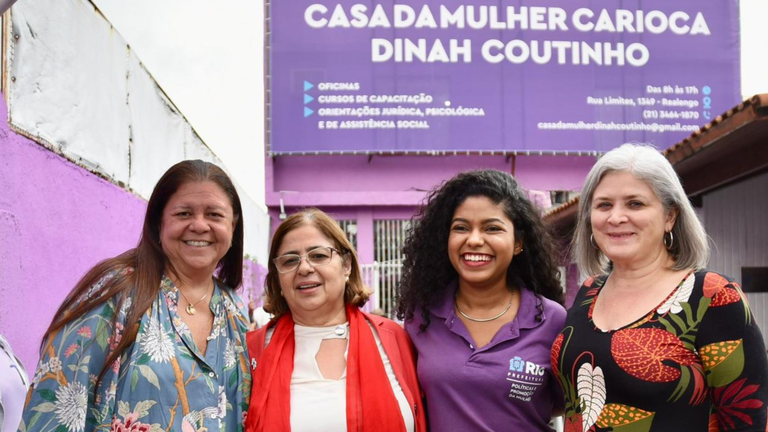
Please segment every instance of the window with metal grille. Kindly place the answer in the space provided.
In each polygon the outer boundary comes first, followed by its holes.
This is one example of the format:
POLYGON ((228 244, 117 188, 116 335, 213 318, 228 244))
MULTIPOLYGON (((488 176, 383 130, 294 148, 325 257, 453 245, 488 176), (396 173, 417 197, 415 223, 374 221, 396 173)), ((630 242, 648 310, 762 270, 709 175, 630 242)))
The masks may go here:
POLYGON ((374 259, 378 262, 382 262, 402 261, 402 248, 410 223, 408 220, 376 220, 374 223, 374 259))
POLYGON ((408 220, 374 220, 374 264, 363 265, 363 276, 365 281, 374 292, 373 301, 373 307, 382 309, 387 316, 393 317, 396 306, 396 299, 397 289, 402 273, 402 247, 408 231, 410 223, 408 220))
POLYGON ((338 220, 337 222, 345 233, 348 239, 352 245, 355 250, 357 250, 357 220, 338 220))
POLYGON ((741 267, 742 277, 742 291, 750 293, 768 293, 768 267, 741 267))

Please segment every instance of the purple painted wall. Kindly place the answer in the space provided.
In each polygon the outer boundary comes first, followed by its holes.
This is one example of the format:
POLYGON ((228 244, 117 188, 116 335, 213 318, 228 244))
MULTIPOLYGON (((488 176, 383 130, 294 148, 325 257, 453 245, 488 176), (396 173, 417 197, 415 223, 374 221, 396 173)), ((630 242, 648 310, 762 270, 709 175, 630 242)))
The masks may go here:
POLYGON ((266 158, 266 181, 267 205, 271 207, 277 206, 281 197, 286 206, 326 205, 331 206, 356 206, 365 205, 384 206, 401 205, 412 206, 417 204, 426 192, 439 183, 462 171, 483 168, 491 168, 513 173, 525 189, 537 190, 572 190, 580 188, 586 173, 595 161, 594 157, 582 156, 463 156, 355 156, 330 155, 326 156, 290 156, 266 158))
POLYGON ((466 155, 438 156, 373 156, 322 155, 318 156, 300 156, 266 157, 266 201, 271 219, 272 232, 278 227, 281 200, 287 214, 303 207, 314 206, 329 212, 338 219, 356 219, 358 223, 358 253, 362 263, 373 263, 373 221, 383 219, 409 219, 427 192, 436 185, 462 171, 484 168, 491 168, 513 173, 523 187, 530 190, 578 190, 596 158, 588 156, 533 156, 519 155, 514 157, 466 155))
POLYGON ((10 130, 7 121, 7 107, 4 100, 0 97, 0 182, 0 289, 0 331, 4 334, 31 374, 35 369, 41 337, 63 299, 82 275, 97 262, 120 253, 136 244, 144 214, 145 204, 143 200, 100 178, 10 130))

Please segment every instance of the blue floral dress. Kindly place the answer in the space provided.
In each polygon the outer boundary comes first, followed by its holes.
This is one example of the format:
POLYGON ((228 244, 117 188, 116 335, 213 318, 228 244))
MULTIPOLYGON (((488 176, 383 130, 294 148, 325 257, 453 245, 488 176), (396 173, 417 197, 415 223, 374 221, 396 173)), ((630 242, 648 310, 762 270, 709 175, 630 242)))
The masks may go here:
MULTIPOLYGON (((124 301, 113 325, 117 298, 113 298, 57 331, 45 341, 41 358, 30 389, 20 431, 84 432, 89 431, 157 432, 164 431, 243 431, 242 424, 250 396, 251 377, 248 369, 245 336, 248 324, 242 302, 234 291, 216 284, 210 305, 214 320, 206 351, 202 353, 196 345, 190 331, 177 312, 179 293, 169 278, 163 277, 158 297, 141 319, 136 340, 105 374, 99 387, 95 390, 95 381, 111 350, 115 348, 127 326, 124 320, 132 299, 124 301)), ((89 292, 95 292, 104 281, 96 284, 89 292)))

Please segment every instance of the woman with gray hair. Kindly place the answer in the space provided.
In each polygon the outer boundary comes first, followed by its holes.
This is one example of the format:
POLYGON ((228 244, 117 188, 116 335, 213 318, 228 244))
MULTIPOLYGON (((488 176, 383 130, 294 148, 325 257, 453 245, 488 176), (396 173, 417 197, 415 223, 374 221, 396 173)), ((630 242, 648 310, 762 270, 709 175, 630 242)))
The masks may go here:
POLYGON ((730 278, 704 269, 709 257, 707 237, 670 163, 654 148, 643 145, 625 144, 601 157, 587 176, 581 196, 574 246, 575 258, 583 274, 595 274, 584 282, 568 314, 566 325, 552 347, 552 365, 566 396, 566 430, 602 432, 612 430, 653 431, 766 430, 768 402, 768 361, 762 336, 738 284, 730 278))

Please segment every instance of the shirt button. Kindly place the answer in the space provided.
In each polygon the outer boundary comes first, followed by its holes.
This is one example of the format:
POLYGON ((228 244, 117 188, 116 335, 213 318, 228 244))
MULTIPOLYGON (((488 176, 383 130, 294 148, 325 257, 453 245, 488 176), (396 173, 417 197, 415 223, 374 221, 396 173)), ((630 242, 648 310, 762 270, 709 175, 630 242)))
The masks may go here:
POLYGON ((472 349, 474 349, 474 346, 471 344, 469 344, 469 347, 472 349))
POLYGON ((215 377, 215 373, 213 372, 209 372, 208 376, 209 374, 209 378, 210 376, 211 378, 215 377))

